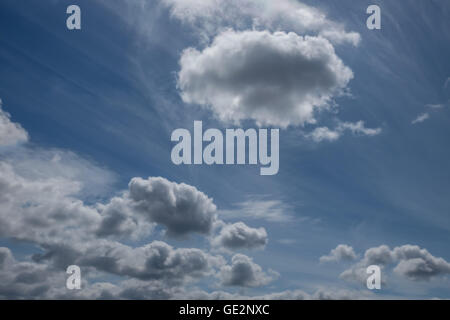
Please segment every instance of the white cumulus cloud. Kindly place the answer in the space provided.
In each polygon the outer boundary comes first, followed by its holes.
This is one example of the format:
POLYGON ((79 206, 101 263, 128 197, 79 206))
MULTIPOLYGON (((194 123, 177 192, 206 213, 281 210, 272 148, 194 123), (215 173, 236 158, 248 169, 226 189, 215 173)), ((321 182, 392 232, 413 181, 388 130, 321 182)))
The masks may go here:
POLYGON ((220 232, 218 236, 213 239, 213 245, 218 247, 222 247, 230 249, 247 249, 264 248, 268 241, 268 236, 266 230, 263 228, 252 228, 241 222, 230 224, 231 225, 225 225, 220 232))
POLYGON ((320 257, 320 262, 329 262, 336 261, 334 262, 347 261, 351 261, 356 259, 356 255, 353 248, 350 246, 344 244, 340 244, 327 255, 320 257))
POLYGON ((253 119, 259 125, 271 125, 285 127, 292 125, 302 125, 306 123, 315 123, 314 111, 328 108, 333 97, 341 92, 353 77, 352 72, 335 53, 334 48, 330 42, 324 38, 301 36, 294 33, 259 31, 247 31, 239 32, 228 30, 218 35, 211 44, 202 51, 192 48, 185 49, 180 59, 180 70, 178 76, 178 86, 181 91, 182 99, 187 103, 195 103, 212 110, 213 114, 222 121, 237 123, 245 119, 253 119))
POLYGON ((248 256, 241 254, 237 254, 232 257, 232 262, 230 266, 225 266, 221 268, 219 276, 223 285, 228 286, 259 287, 266 285, 278 277, 279 274, 271 270, 266 272, 248 256))
POLYGON ((440 257, 433 256, 428 250, 415 245, 411 245, 407 244, 390 249, 387 245, 383 245, 367 249, 363 258, 350 268, 341 273, 340 277, 346 280, 355 281, 365 283, 367 278, 366 269, 369 265, 377 265, 382 268, 390 266, 394 266, 393 270, 395 274, 405 277, 407 279, 417 281, 427 281, 433 278, 450 274, 450 262, 440 257))
POLYGON ((15 123, 11 121, 10 114, 6 112, 2 109, 2 101, 0 98, 0 146, 7 146, 14 145, 28 141, 28 133, 24 130, 20 124, 15 123))

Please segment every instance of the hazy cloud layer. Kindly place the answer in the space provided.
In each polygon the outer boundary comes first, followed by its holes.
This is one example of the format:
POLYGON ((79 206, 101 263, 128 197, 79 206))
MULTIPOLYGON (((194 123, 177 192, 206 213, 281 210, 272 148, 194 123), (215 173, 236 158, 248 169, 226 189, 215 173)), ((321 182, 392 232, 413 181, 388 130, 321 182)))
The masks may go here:
POLYGON ((292 208, 283 201, 270 199, 266 197, 252 196, 245 201, 235 204, 234 208, 226 210, 220 210, 219 214, 222 219, 235 219, 242 218, 256 220, 265 220, 271 222, 287 222, 292 220, 293 218, 291 214, 292 208))

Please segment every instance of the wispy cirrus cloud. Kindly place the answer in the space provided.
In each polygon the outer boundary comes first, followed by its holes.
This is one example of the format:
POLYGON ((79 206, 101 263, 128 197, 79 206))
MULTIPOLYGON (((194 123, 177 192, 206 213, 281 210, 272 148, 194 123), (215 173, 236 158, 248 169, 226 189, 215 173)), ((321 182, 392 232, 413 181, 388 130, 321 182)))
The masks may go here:
POLYGON ((414 124, 421 123, 425 121, 430 118, 430 117, 429 113, 422 113, 418 115, 417 118, 416 118, 410 123, 414 124))
POLYGON ((446 105, 442 103, 437 103, 439 104, 426 104, 425 107, 426 108, 430 111, 426 112, 424 112, 420 114, 411 122, 413 125, 416 124, 421 123, 431 118, 431 113, 429 112, 437 112, 443 109, 446 105))
POLYGON ((365 123, 363 121, 359 121, 354 123, 350 122, 339 122, 336 128, 332 129, 325 127, 320 127, 316 128, 311 132, 305 135, 309 138, 315 142, 330 141, 330 142, 338 140, 346 131, 350 131, 353 135, 370 136, 374 136, 380 134, 383 130, 380 128, 369 128, 365 127, 365 123))
POLYGON ((450 77, 448 77, 444 83, 444 88, 450 88, 450 77))
POLYGON ((315 34, 327 39, 332 42, 337 44, 350 43, 356 46, 360 41, 359 33, 346 31, 344 24, 330 20, 323 11, 295 0, 280 0, 275 3, 267 0, 233 0, 229 1, 209 0, 204 1, 192 0, 161 0, 170 10, 172 17, 192 26, 199 34, 205 37, 215 36, 228 27, 239 31, 252 29, 259 30, 295 32, 299 34, 315 34))

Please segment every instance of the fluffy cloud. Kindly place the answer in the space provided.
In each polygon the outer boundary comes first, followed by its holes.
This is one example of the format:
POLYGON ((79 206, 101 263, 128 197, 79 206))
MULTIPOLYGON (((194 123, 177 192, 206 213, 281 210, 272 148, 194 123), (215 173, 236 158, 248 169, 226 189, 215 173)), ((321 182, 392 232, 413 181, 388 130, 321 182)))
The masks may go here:
POLYGON ((218 236, 213 239, 213 246, 224 247, 230 249, 248 249, 263 248, 267 244, 268 240, 267 233, 264 228, 252 228, 241 222, 229 225, 225 225, 220 232, 218 236))
POLYGON ((392 252, 396 260, 400 261, 398 265, 395 267, 394 272, 413 280, 428 280, 433 277, 446 274, 450 274, 450 263, 444 260, 443 258, 435 257, 429 253, 426 249, 423 249, 418 246, 410 245, 405 245, 403 246, 394 248, 393 252, 392 252))
MULTIPOLYGON (((370 248, 366 250, 363 259, 350 268, 346 270, 340 274, 340 278, 349 281, 354 281, 365 284, 367 279, 367 275, 366 268, 371 265, 378 265, 381 269, 393 262, 393 256, 389 247, 385 245, 380 245, 382 246, 370 248)), ((382 272, 382 283, 385 283, 386 275, 382 272)))
POLYGON ((397 274, 407 278, 407 279, 417 281, 426 281, 438 276, 450 274, 450 263, 442 258, 433 256, 427 250, 415 245, 404 245, 391 249, 385 245, 380 245, 382 246, 370 248, 364 253, 364 258, 349 269, 343 272, 340 277, 346 280, 356 281, 365 283, 367 278, 366 267, 370 265, 377 265, 384 268, 390 265, 395 265, 393 271, 397 274))
POLYGON ((295 32, 300 34, 309 33, 326 38, 336 44, 347 43, 358 45, 361 36, 355 32, 346 32, 343 25, 329 20, 323 12, 315 8, 294 0, 279 0, 275 2, 267 0, 231 0, 227 1, 213 0, 160 0, 170 8, 172 16, 181 21, 194 27, 199 34, 206 38, 219 33, 222 29, 231 28, 237 30, 256 29, 263 29, 271 31, 277 31, 282 30, 295 32))
POLYGON ((339 244, 336 248, 331 250, 329 255, 323 256, 320 258, 320 262, 330 262, 334 261, 338 262, 343 261, 351 261, 357 258, 353 248, 350 246, 343 244, 339 244))
POLYGON ((44 297, 48 296, 50 291, 57 286, 59 280, 61 284, 65 284, 64 273, 59 273, 53 272, 45 265, 37 264, 33 262, 22 262, 16 261, 11 252, 8 248, 0 247, 0 299, 31 299, 37 297, 44 297))
MULTIPOLYGON (((252 229, 241 223, 228 226, 215 217, 216 208, 211 199, 190 185, 173 183, 163 178, 132 179, 128 189, 104 204, 98 203, 89 206, 77 198, 83 187, 83 183, 60 175, 57 169, 46 177, 34 175, 21 164, 16 169, 14 162, 0 162, 0 237, 15 239, 38 245, 43 252, 32 256, 32 262, 16 262, 7 248, 0 249, 0 276, 4 285, 0 288, 0 296, 13 298, 26 297, 70 297, 63 291, 66 267, 73 264, 79 265, 88 274, 104 273, 145 282, 157 282, 162 287, 160 292, 204 278, 217 276, 226 284, 249 286, 262 285, 272 279, 273 274, 267 274, 248 257, 244 264, 249 268, 239 279, 238 274, 245 271, 238 257, 234 258, 231 266, 227 267, 225 259, 196 248, 175 248, 161 241, 154 241, 143 246, 133 247, 114 240, 120 238, 139 240, 150 234, 155 224, 166 226, 169 235, 181 236, 194 232, 205 234, 211 231, 213 224, 226 225, 216 239, 221 245, 231 248, 247 248, 262 247, 268 241, 265 229, 252 229)), ((85 284, 88 288, 83 297, 132 297, 144 292, 148 296, 158 294, 153 290, 144 290, 146 286, 119 288, 112 284, 94 285, 85 284)))
POLYGON ((140 215, 136 215, 134 210, 132 201, 129 199, 127 194, 125 194, 121 197, 115 197, 108 202, 106 205, 102 204, 97 204, 97 209, 102 217, 95 234, 100 237, 123 238, 130 238, 136 240, 150 234, 156 224, 149 221, 140 215))
POLYGON ((146 180, 139 178, 133 178, 129 184, 129 197, 132 201, 132 206, 152 222, 158 223, 164 225, 167 229, 168 235, 177 236, 184 236, 190 233, 194 232, 206 234, 210 232, 215 218, 216 207, 211 199, 194 187, 183 183, 179 184, 169 181, 163 178, 150 178, 146 180))
MULTIPOLYGON (((115 283, 101 282, 91 283, 85 279, 91 277, 90 273, 83 272, 82 290, 68 291, 65 287, 65 281, 66 275, 64 270, 55 270, 45 264, 33 262, 20 262, 15 260, 9 249, 0 247, 0 299, 36 298, 45 299, 192 299, 197 300, 202 299, 227 300, 231 299, 260 300, 322 300, 365 299, 369 298, 371 293, 340 289, 318 289, 310 293, 300 290, 292 290, 270 293, 259 296, 251 296, 221 291, 207 292, 196 289, 187 289, 184 283, 171 280, 167 281, 166 277, 176 276, 175 280, 182 280, 192 275, 189 261, 193 258, 184 258, 190 254, 185 251, 191 249, 175 249, 162 242, 156 241, 147 246, 148 252, 143 260, 136 256, 138 262, 150 259, 149 266, 144 266, 151 275, 143 280, 132 278, 115 283), (179 270, 183 267, 188 267, 188 273, 184 277, 179 270), (161 252, 163 257, 158 257, 161 252), (183 256, 182 260, 178 256, 183 256), (7 262, 2 264, 2 260, 7 262)), ((129 264, 136 267, 138 263, 128 263, 124 261, 116 262, 123 267, 129 264)), ((132 259, 125 255, 120 259, 132 259)), ((240 281, 241 285, 249 281, 240 281)), ((82 270, 87 270, 85 265, 82 270)), ((264 284, 269 280, 263 280, 264 284)), ((276 277, 276 273, 271 276, 276 277)))
POLYGON ((35 180, 19 175, 11 164, 0 162, 0 237, 12 238, 44 244, 67 242, 77 239, 76 243, 90 237, 100 220, 100 216, 96 210, 84 205, 82 201, 73 197, 80 189, 80 183, 56 176, 35 180))
POLYGON ((42 149, 35 147, 17 145, 3 150, 0 165, 0 238, 19 240, 38 247, 39 251, 25 261, 17 261, 8 248, 0 248, 0 298, 139 298, 166 298, 181 297, 185 286, 205 278, 219 278, 222 282, 238 286, 255 286, 267 283, 274 278, 274 272, 266 273, 247 256, 235 257, 229 266, 224 257, 196 248, 175 248, 162 241, 145 242, 156 225, 164 226, 169 236, 182 237, 194 233, 207 235, 216 230, 215 226, 223 226, 219 235, 211 235, 218 245, 233 249, 263 247, 267 242, 267 234, 264 228, 251 228, 242 223, 227 225, 216 217, 216 207, 209 197, 194 187, 183 183, 176 183, 160 177, 132 178, 127 189, 109 200, 99 202, 97 197, 104 199, 106 195, 96 189, 108 189, 114 178, 109 172, 67 151, 42 149), (66 267, 75 264, 83 269, 83 290, 79 293, 70 293, 65 289, 66 267), (119 278, 115 283, 92 283, 91 279, 106 275, 119 278), (81 200, 93 196, 89 204, 81 200), (249 267, 247 274, 242 265, 249 267), (238 272, 244 272, 239 279, 238 272))
POLYGON ((221 268, 219 276, 221 280, 222 285, 231 286, 256 287, 264 286, 277 278, 279 274, 273 271, 269 270, 269 272, 264 272, 260 266, 252 261, 252 259, 245 255, 241 254, 237 254, 232 257, 231 266, 225 266, 221 268))
POLYGON ((328 108, 332 97, 342 91, 353 77, 352 72, 335 53, 334 48, 327 39, 315 37, 301 37, 294 33, 258 31, 249 31, 237 32, 230 30, 219 34, 210 46, 201 51, 191 48, 185 50, 180 59, 181 70, 178 75, 178 86, 186 103, 195 103, 211 109, 216 117, 224 121, 238 122, 244 119, 253 119, 260 125, 274 125, 283 127, 315 122, 314 111, 328 108))
MULTIPOLYGON (((203 49, 189 48, 183 51, 180 60, 180 70, 178 74, 178 85, 183 101, 190 104, 197 104, 211 110, 214 116, 224 122, 238 123, 243 120, 254 120, 258 126, 268 125, 285 128, 291 125, 303 125, 307 123, 316 123, 316 112, 336 106, 334 98, 346 92, 348 83, 354 77, 351 69, 345 66, 334 50, 334 45, 350 43, 356 46, 360 41, 360 35, 355 32, 347 32, 342 24, 332 21, 320 10, 294 0, 267 1, 253 0, 232 0, 228 1, 210 0, 203 1, 193 0, 161 0, 170 10, 171 16, 191 27, 202 40, 203 49)), ((329 140, 337 140, 346 129, 356 134, 374 135, 379 133, 379 129, 368 129, 360 122, 354 124, 346 123, 334 131, 322 126, 307 136, 316 141, 329 140)))
POLYGON ((103 271, 117 275, 129 277, 142 280, 160 280, 166 283, 183 283, 190 280, 205 277, 213 274, 213 269, 226 263, 223 258, 210 255, 199 249, 193 248, 185 248, 175 249, 169 245, 161 241, 155 241, 141 247, 134 248, 115 242, 107 242, 97 241, 96 246, 93 246, 84 252, 83 256, 76 260, 74 264, 93 267, 97 270, 103 271))
POLYGON ((374 247, 369 249, 365 251, 363 262, 365 266, 374 265, 384 266, 389 264, 393 262, 394 261, 394 257, 389 247, 385 245, 382 245, 378 247, 374 247))
POLYGON ((60 267, 76 264, 92 267, 106 272, 138 278, 164 277, 178 279, 176 272, 185 277, 193 277, 194 273, 205 274, 210 271, 213 258, 199 249, 174 249, 159 242, 153 243, 143 247, 133 248, 105 238, 120 238, 124 237, 141 238, 151 232, 154 223, 159 223, 166 226, 170 234, 184 235, 190 232, 207 232, 211 227, 214 217, 215 207, 210 199, 193 187, 183 184, 175 184, 161 178, 133 179, 130 183, 129 191, 103 205, 88 206, 75 197, 80 187, 79 183, 56 176, 35 180, 18 175, 11 164, 0 163, 0 237, 18 239, 37 244, 45 250, 44 254, 33 256, 36 262, 50 262, 54 265, 60 267), (162 268, 158 274, 157 268, 159 262, 162 268), (179 225, 185 225, 184 229, 180 230, 179 225), (170 216, 164 220, 163 214, 170 216))
MULTIPOLYGON (((0 236, 16 238, 46 244, 52 239, 71 241, 75 238, 89 240, 94 233, 98 236, 127 237, 138 238, 149 234, 156 223, 166 227, 168 235, 181 236, 196 232, 204 234, 209 233, 216 218, 216 208, 211 199, 194 187, 184 184, 177 184, 162 178, 152 178, 146 179, 136 178, 131 180, 128 191, 104 204, 99 203, 89 207, 77 198, 85 187, 85 183, 72 178, 85 177, 81 172, 78 177, 61 175, 57 170, 50 174, 50 167, 58 168, 55 163, 40 164, 39 168, 48 173, 48 177, 36 176, 29 170, 24 170, 21 163, 0 162, 0 236)), ((87 172, 93 174, 103 172, 91 170, 87 166, 87 172)))
POLYGON ((4 146, 15 145, 24 142, 28 141, 28 134, 18 123, 11 122, 10 115, 6 112, 2 110, 2 101, 0 98, 0 147, 4 146))

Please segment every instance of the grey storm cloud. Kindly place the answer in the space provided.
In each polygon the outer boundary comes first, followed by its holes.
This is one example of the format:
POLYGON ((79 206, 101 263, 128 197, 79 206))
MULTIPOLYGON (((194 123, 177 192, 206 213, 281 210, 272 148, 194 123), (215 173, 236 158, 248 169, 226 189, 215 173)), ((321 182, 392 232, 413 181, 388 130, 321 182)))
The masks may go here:
POLYGON ((15 145, 24 142, 28 141, 28 133, 23 129, 21 125, 13 122, 11 120, 10 114, 6 112, 2 109, 2 101, 0 98, 0 147, 4 146, 15 145))
POLYGON ((278 277, 279 274, 270 270, 267 272, 263 271, 261 267, 257 264, 248 256, 241 254, 237 254, 232 257, 231 265, 229 267, 228 265, 221 268, 219 276, 221 280, 221 284, 227 286, 259 287, 266 285, 278 277))
POLYGON ((320 257, 320 262, 329 262, 336 261, 334 262, 347 261, 351 261, 356 259, 356 255, 353 248, 349 246, 344 244, 339 244, 336 248, 331 250, 331 251, 328 255, 320 257))
POLYGON ((336 54, 333 45, 326 39, 320 37, 300 36, 294 33, 259 31, 247 31, 239 32, 228 30, 218 35, 210 45, 201 51, 191 48, 184 50, 180 59, 180 70, 178 74, 178 85, 184 102, 198 104, 210 109, 216 117, 223 121, 236 123, 245 119, 252 119, 259 125, 274 125, 284 127, 316 122, 314 115, 315 111, 329 108, 333 97, 342 92, 353 77, 353 73, 336 54))
POLYGON ((228 225, 225 225, 220 232, 218 236, 213 239, 213 245, 220 247, 224 247, 230 249, 250 249, 263 248, 267 244, 268 240, 268 236, 266 230, 263 228, 252 228, 241 222, 228 225))

